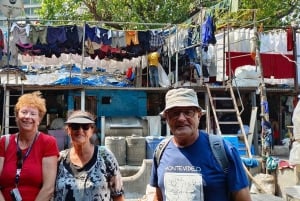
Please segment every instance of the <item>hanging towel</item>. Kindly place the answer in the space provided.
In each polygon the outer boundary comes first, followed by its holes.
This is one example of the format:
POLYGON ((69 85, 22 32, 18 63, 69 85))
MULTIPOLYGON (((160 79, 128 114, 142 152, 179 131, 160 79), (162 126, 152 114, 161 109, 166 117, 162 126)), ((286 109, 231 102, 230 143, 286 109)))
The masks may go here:
POLYGON ((258 167, 259 163, 259 161, 257 159, 253 158, 249 158, 241 157, 242 161, 246 166, 251 168, 258 167))
POLYGON ((292 169, 296 166, 290 163, 288 162, 290 161, 284 160, 280 160, 279 163, 278 167, 279 169, 290 168, 292 169))
POLYGON ((267 170, 271 171, 275 171, 277 169, 279 161, 279 159, 274 157, 269 156, 267 159, 266 164, 266 166, 267 170))
POLYGON ((150 136, 161 136, 161 118, 158 114, 158 116, 147 116, 146 118, 148 121, 148 132, 150 136))

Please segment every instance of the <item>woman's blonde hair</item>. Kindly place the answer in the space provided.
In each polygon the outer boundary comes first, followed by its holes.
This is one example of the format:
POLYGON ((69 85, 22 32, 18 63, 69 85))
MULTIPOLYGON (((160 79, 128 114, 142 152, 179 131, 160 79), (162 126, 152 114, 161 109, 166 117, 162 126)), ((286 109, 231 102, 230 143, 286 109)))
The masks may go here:
POLYGON ((46 113, 47 112, 46 105, 46 100, 42 97, 42 93, 39 91, 35 91, 35 92, 23 94, 23 95, 19 97, 18 101, 15 106, 15 113, 16 117, 19 111, 22 107, 27 106, 33 107, 38 109, 40 119, 42 119, 46 113))

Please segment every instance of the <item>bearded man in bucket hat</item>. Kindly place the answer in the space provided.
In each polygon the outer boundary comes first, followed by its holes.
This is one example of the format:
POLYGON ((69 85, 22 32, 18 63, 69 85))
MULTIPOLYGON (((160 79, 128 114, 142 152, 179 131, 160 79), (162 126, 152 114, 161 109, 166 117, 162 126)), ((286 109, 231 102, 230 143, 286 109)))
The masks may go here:
POLYGON ((165 109, 160 113, 166 120, 173 136, 167 143, 158 160, 157 160, 154 154, 152 169, 150 179, 150 185, 155 188, 154 201, 171 201, 175 200, 194 201, 251 201, 249 190, 249 185, 247 176, 245 172, 237 149, 223 140, 224 147, 229 163, 226 172, 220 165, 214 155, 210 146, 208 134, 198 129, 203 110, 199 105, 197 95, 193 89, 184 88, 170 89, 165 96, 165 109))

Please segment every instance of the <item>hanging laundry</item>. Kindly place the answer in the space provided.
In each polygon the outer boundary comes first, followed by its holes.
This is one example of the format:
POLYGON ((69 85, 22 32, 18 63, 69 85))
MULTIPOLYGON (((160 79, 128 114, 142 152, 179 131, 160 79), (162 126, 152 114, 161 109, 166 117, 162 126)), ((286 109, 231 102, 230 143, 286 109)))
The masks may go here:
POLYGON ((4 45, 4 36, 2 31, 0 28, 0 61, 2 60, 4 45))
POLYGON ((16 66, 18 63, 18 46, 17 48, 16 44, 23 44, 25 45, 30 44, 29 35, 30 29, 30 25, 28 24, 22 24, 14 22, 12 25, 10 30, 12 38, 11 36, 10 40, 9 51, 11 55, 9 63, 14 66, 16 66))
POLYGON ((193 28, 188 29, 188 33, 187 46, 188 47, 185 51, 185 52, 188 56, 191 61, 195 61, 196 57, 197 59, 196 47, 190 47, 198 42, 197 41, 195 38, 196 36, 197 38, 197 28, 193 27, 193 28))
POLYGON ((287 51, 292 51, 294 46, 293 43, 293 31, 292 27, 289 27, 286 32, 287 34, 287 51))
MULTIPOLYGON (((294 63, 289 61, 290 58, 290 60, 294 60, 294 56, 292 55, 286 55, 266 53, 261 53, 260 55, 263 68, 264 68, 264 77, 267 78, 274 76, 276 79, 293 78, 295 77, 295 70, 294 63), (284 66, 284 70, 282 70, 283 68, 284 66)), ((228 56, 228 51, 226 54, 226 75, 228 75, 230 71, 234 73, 237 68, 246 65, 255 65, 255 61, 251 58, 251 54, 248 52, 230 52, 230 56, 228 56), (230 59, 230 67, 229 64, 229 57, 230 59)))
POLYGON ((30 31, 29 36, 30 42, 34 45, 38 43, 39 41, 42 44, 47 44, 47 26, 35 25, 37 26, 30 26, 30 31))
POLYGON ((202 30, 202 46, 206 52, 208 49, 208 45, 211 44, 216 44, 216 40, 215 35, 214 33, 216 28, 214 22, 213 17, 211 16, 207 16, 205 22, 203 23, 202 30))
POLYGON ((80 45, 78 33, 77 26, 75 25, 67 25, 69 26, 65 26, 66 37, 66 41, 61 44, 60 47, 64 47, 63 48, 64 53, 71 53, 76 54, 81 47, 80 45))
POLYGON ((110 45, 114 48, 121 48, 126 47, 125 33, 124 31, 114 30, 112 32, 112 36, 111 38, 112 44, 110 45))
POLYGON ((150 48, 158 48, 162 47, 164 43, 161 33, 160 33, 157 31, 152 31, 151 34, 149 44, 150 42, 150 48))
POLYGON ((273 134, 271 124, 269 121, 263 121, 262 126, 263 130, 263 134, 262 136, 264 144, 263 143, 263 148, 266 149, 271 149, 273 145, 273 134))
POLYGON ((4 47, 4 36, 2 31, 0 28, 0 49, 2 49, 3 51, 4 47))
POLYGON ((133 45, 137 45, 139 44, 138 35, 137 31, 125 31, 125 38, 127 46, 133 45))
POLYGON ((150 51, 150 43, 151 35, 151 31, 138 31, 138 39, 141 46, 144 51, 143 50, 143 54, 144 54, 149 51, 150 51))

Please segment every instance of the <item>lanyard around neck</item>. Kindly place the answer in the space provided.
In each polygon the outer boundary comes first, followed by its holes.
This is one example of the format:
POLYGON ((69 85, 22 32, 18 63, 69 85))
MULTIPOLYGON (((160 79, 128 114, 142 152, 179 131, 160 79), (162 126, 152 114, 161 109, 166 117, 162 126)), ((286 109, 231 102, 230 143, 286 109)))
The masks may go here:
POLYGON ((17 165, 15 181, 16 186, 18 185, 23 164, 25 160, 26 160, 30 153, 32 149, 33 145, 36 140, 37 137, 39 133, 38 131, 35 135, 34 139, 27 150, 24 156, 23 156, 21 148, 19 146, 19 133, 17 136, 17 162, 16 166, 17 165))

